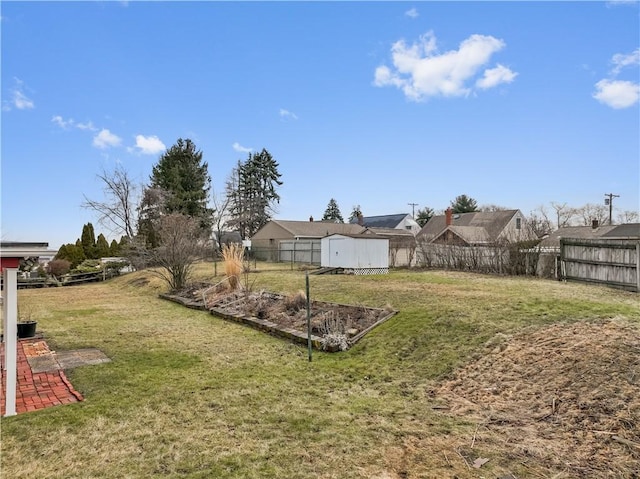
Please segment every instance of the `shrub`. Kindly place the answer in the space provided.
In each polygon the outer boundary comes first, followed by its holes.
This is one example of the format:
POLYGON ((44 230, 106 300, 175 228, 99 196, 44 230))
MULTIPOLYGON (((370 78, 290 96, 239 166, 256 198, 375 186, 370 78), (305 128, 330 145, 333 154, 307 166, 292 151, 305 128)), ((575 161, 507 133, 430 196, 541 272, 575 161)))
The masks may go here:
POLYGON ((71 267, 71 262, 65 259, 54 259, 48 263, 47 268, 47 273, 57 278, 63 275, 68 273, 71 267))
POLYGON ((306 308, 307 299, 305 293, 301 290, 296 293, 292 295, 286 296, 284 303, 287 310, 297 311, 296 312, 306 308))

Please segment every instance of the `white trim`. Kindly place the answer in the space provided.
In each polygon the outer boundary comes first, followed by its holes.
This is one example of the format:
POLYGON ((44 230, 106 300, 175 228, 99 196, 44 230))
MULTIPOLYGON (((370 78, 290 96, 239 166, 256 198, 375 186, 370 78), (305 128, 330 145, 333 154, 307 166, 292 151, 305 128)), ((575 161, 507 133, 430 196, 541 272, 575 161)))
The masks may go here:
POLYGON ((5 392, 5 417, 16 415, 17 366, 17 268, 3 268, 3 327, 4 335, 3 339, 5 348, 6 387, 5 392))

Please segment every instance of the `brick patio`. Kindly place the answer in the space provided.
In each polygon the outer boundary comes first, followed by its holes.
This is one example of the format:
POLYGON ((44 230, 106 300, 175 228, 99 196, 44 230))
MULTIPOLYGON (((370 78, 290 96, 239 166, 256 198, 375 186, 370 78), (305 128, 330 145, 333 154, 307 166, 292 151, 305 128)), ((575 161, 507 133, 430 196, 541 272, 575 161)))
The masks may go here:
MULTIPOLYGON (((42 409, 53 406, 78 402, 83 400, 82 395, 76 391, 68 380, 63 370, 55 366, 56 357, 42 338, 29 338, 18 341, 17 350, 17 375, 16 410, 18 414, 42 409), (35 363, 39 358, 51 362, 54 366, 45 371, 37 368, 33 368, 30 362, 35 363)), ((0 346, 0 358, 2 385, 0 392, 0 414, 5 415, 5 403, 4 394, 5 388, 4 359, 4 342, 0 346)))

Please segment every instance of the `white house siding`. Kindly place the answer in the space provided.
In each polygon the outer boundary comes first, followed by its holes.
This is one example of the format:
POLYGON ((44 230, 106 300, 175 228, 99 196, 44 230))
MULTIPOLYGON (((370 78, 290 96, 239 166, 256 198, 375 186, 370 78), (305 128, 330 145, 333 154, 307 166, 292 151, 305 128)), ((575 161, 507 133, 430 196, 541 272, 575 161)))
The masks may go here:
POLYGON ((536 236, 528 225, 523 214, 518 210, 511 219, 498 237, 498 241, 502 240, 506 240, 510 242, 515 242, 526 241, 536 239, 536 236), (517 228, 519 219, 520 229, 517 228))

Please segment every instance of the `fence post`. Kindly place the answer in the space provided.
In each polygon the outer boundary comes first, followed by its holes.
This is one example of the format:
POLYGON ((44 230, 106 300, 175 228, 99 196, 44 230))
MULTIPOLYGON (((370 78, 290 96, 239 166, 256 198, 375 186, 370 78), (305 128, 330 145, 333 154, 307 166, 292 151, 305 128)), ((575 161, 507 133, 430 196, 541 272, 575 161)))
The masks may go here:
POLYGON ((640 242, 639 240, 636 244, 636 292, 640 293, 640 242))

